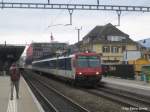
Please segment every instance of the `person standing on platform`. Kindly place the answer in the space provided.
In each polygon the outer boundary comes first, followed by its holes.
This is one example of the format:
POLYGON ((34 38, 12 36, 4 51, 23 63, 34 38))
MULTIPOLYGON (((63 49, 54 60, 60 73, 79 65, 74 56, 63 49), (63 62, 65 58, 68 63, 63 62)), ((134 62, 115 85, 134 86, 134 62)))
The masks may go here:
POLYGON ((14 90, 13 92, 14 88, 15 86, 16 92, 16 96, 18 100, 19 98, 19 86, 20 76, 21 74, 19 68, 18 68, 16 63, 13 63, 11 67, 10 68, 10 72, 11 86, 11 100, 13 100, 13 94, 14 90))

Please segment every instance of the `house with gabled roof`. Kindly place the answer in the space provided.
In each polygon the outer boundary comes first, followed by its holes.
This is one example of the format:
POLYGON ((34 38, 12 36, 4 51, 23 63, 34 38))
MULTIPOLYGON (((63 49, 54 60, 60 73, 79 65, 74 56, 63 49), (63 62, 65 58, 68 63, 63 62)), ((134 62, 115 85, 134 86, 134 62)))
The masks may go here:
POLYGON ((80 44, 80 49, 83 51, 87 50, 96 52, 102 54, 102 62, 105 64, 117 64, 122 63, 123 59, 123 52, 127 51, 128 50, 138 50, 138 44, 136 42, 129 38, 129 35, 123 32, 114 26, 110 23, 103 26, 97 26, 91 30, 88 34, 83 37, 82 44, 80 44))

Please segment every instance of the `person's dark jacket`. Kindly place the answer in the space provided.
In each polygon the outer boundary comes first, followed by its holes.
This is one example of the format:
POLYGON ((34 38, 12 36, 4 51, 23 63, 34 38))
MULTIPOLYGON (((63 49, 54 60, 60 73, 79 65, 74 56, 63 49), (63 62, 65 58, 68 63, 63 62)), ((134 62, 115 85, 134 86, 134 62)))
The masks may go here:
POLYGON ((16 67, 16 65, 12 65, 10 68, 10 73, 11 81, 18 81, 20 78, 20 72, 19 68, 16 67))

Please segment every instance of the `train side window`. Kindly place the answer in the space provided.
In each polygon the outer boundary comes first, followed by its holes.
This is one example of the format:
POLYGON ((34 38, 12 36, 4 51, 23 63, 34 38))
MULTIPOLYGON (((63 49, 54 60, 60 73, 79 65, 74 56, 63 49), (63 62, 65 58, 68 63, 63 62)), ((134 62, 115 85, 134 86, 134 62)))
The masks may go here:
POLYGON ((66 58, 66 70, 71 70, 71 58, 66 58))
POLYGON ((58 59, 58 68, 64 70, 65 70, 65 59, 58 59))
POLYGON ((42 63, 41 61, 38 66, 42 68, 43 68, 42 63))
POLYGON ((53 60, 49 61, 49 68, 54 69, 56 68, 56 60, 53 60))
POLYGON ((52 64, 50 60, 49 62, 49 68, 53 67, 52 66, 52 64))
POLYGON ((57 65, 57 60, 53 60, 53 68, 55 69, 57 65))
POLYGON ((45 68, 48 68, 49 62, 47 60, 44 65, 45 68))

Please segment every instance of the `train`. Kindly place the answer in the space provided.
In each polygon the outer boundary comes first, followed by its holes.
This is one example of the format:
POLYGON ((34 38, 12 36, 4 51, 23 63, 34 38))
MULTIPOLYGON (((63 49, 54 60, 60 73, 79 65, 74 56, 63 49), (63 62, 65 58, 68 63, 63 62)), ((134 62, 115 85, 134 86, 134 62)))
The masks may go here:
POLYGON ((100 55, 96 53, 86 52, 80 52, 82 53, 77 53, 66 56, 62 56, 51 58, 41 60, 37 61, 33 61, 32 64, 32 70, 37 71, 43 72, 46 73, 53 75, 57 77, 59 77, 74 83, 84 84, 95 85, 102 79, 102 74, 101 61, 101 57, 100 55))

